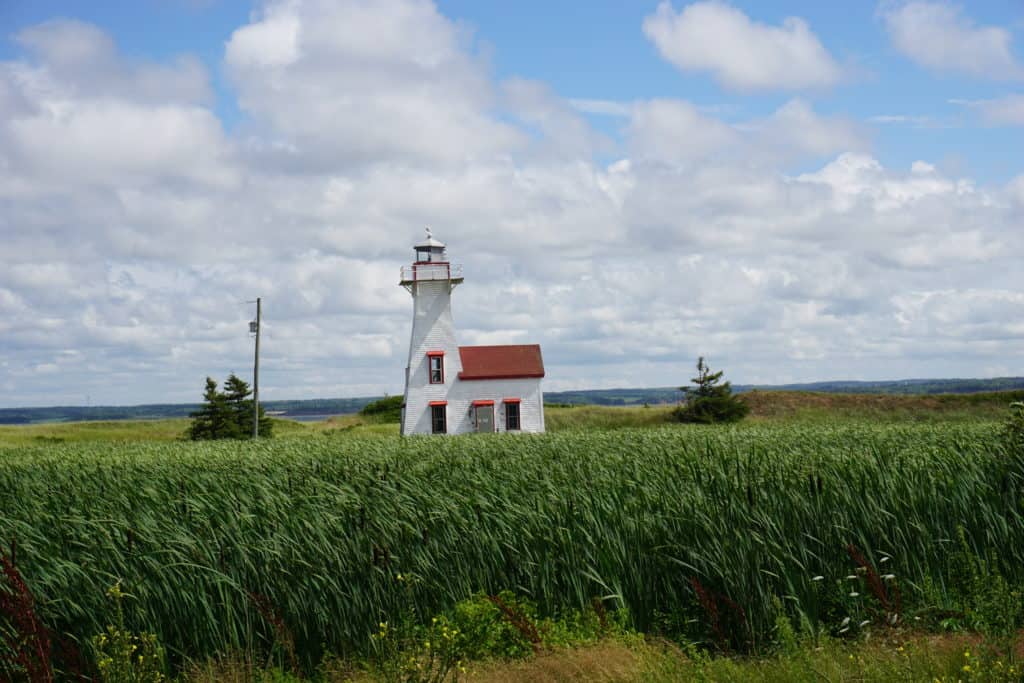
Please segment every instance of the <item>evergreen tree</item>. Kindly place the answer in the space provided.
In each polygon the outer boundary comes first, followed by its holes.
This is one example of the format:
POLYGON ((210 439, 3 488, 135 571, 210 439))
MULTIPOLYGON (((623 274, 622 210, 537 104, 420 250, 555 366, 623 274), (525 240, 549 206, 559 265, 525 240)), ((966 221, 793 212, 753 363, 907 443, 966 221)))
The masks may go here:
POLYGON ((228 418, 228 408, 224 396, 218 391, 216 381, 207 376, 204 394, 204 402, 200 409, 190 414, 192 420, 188 434, 192 440, 200 440, 221 438, 228 418))
MULTIPOLYGON (((249 398, 252 394, 249 384, 232 373, 224 383, 224 394, 235 423, 241 432, 237 438, 246 438, 252 434, 253 416, 253 400, 249 398)), ((264 408, 259 406, 259 437, 272 437, 272 420, 265 415, 264 408)))
POLYGON ((703 357, 699 357, 697 365, 697 376, 690 380, 696 386, 680 388, 684 395, 684 402, 673 413, 673 417, 680 422, 702 423, 731 422, 739 421, 749 413, 749 406, 739 398, 733 395, 730 382, 719 384, 724 371, 713 372, 705 363, 703 357))
MULTIPOLYGON (((232 373, 224 385, 224 392, 218 391, 216 381, 207 376, 203 404, 200 409, 190 414, 192 421, 187 435, 193 440, 218 439, 240 439, 247 438, 252 435, 253 401, 249 397, 252 393, 248 384, 232 373)), ((272 422, 265 414, 262 406, 259 408, 259 437, 272 437, 272 422)))

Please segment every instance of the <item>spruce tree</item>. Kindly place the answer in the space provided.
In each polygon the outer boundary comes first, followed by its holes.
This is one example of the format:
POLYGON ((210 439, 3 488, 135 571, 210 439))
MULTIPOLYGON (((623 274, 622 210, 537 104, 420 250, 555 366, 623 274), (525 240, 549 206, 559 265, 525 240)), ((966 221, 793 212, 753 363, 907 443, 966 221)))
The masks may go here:
POLYGON ((231 438, 241 438, 252 435, 252 401, 247 399, 252 393, 247 383, 231 373, 224 383, 224 394, 232 420, 239 433, 231 438))
MULTIPOLYGON (((189 438, 194 440, 217 439, 241 439, 248 438, 252 435, 253 401, 249 398, 252 392, 248 384, 232 373, 224 384, 224 392, 218 391, 216 380, 207 377, 202 408, 190 414, 192 421, 188 433, 189 438)), ((259 411, 259 437, 272 437, 272 420, 265 415, 262 405, 259 411)))
POLYGON ((712 372, 700 356, 697 365, 697 376, 690 380, 696 386, 680 388, 684 395, 684 403, 673 412, 674 419, 681 422, 701 423, 732 422, 739 421, 749 413, 749 406, 738 397, 733 395, 730 382, 719 384, 724 371, 712 372))
POLYGON ((207 376, 204 394, 204 402, 200 409, 190 414, 192 420, 189 430, 189 437, 193 440, 199 440, 225 438, 224 433, 230 418, 227 402, 223 394, 217 390, 217 382, 211 378, 207 376))

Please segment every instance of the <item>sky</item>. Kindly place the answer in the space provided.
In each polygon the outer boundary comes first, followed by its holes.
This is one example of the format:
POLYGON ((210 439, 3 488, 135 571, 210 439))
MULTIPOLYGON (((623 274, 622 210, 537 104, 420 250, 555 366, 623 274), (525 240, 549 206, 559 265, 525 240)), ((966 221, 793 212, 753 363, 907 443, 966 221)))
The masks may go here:
POLYGON ((136 3, 6 0, 0 1, 0 407, 198 402, 206 376, 251 379, 253 346, 247 326, 262 298, 260 385, 263 400, 400 394, 412 319, 412 299, 397 281, 428 225, 466 275, 451 304, 460 344, 542 344, 546 390, 685 385, 699 355, 735 383, 783 383, 820 380, 1019 376, 1024 373, 1024 9, 1019 0, 890 0, 851 3, 735 1, 481 2, 474 0, 140 0, 136 3))

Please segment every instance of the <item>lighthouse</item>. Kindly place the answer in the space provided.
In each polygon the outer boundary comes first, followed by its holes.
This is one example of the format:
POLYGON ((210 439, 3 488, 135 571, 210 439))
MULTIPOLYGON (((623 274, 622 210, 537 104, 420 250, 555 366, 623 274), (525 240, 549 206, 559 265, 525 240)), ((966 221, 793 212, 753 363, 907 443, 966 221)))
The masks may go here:
POLYGON ((451 308, 452 293, 463 281, 462 266, 450 263, 445 244, 436 239, 428 227, 425 239, 414 246, 415 258, 413 264, 402 267, 400 283, 413 297, 413 312, 401 423, 401 434, 455 434, 471 432, 544 432, 543 397, 540 383, 545 374, 540 345, 458 346, 451 308))

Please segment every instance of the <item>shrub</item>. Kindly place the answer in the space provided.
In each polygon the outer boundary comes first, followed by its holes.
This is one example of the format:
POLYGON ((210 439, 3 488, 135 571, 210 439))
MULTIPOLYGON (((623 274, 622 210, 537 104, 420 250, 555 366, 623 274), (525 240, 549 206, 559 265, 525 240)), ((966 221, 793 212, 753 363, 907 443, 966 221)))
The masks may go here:
POLYGON ((395 396, 386 396, 383 398, 372 402, 366 405, 363 409, 359 411, 360 415, 371 419, 372 421, 382 423, 396 423, 400 421, 402 404, 404 399, 400 394, 395 396))

